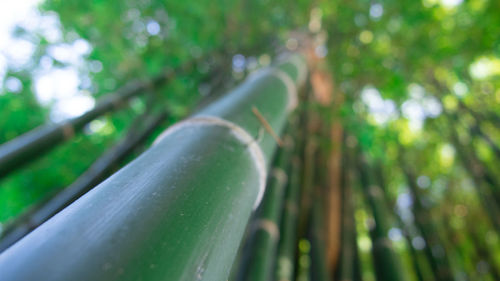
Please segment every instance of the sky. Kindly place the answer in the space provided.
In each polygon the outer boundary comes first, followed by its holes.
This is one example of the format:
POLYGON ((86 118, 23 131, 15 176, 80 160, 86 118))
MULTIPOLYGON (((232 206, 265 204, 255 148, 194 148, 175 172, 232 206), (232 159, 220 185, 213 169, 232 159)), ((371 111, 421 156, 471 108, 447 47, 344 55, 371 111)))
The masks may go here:
POLYGON ((43 0, 0 0, 0 84, 5 80, 3 94, 16 94, 22 90, 22 85, 16 77, 6 77, 7 66, 16 71, 24 68, 33 68, 34 88, 29 90, 34 92, 40 104, 51 107, 50 117, 52 121, 57 122, 80 115, 94 106, 95 102, 90 93, 81 87, 81 81, 89 71, 88 63, 84 58, 91 52, 91 46, 87 41, 77 38, 70 43, 63 42, 58 16, 53 13, 41 14, 36 7, 43 0), (47 53, 36 65, 29 65, 34 63, 31 57, 36 48, 38 38, 36 36, 29 38, 16 38, 12 34, 17 24, 30 32, 38 33, 45 37, 48 41, 54 45, 48 48, 47 53), (53 66, 54 58, 64 63, 68 66, 57 68, 53 66))

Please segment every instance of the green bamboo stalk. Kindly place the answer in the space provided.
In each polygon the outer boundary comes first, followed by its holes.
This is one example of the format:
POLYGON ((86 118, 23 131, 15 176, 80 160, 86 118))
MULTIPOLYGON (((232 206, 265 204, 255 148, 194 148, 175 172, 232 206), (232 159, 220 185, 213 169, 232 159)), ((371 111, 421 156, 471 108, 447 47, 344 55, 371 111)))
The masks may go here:
MULTIPOLYGON (((256 107, 275 132, 280 132, 290 111, 296 90, 298 77, 277 68, 271 68, 244 83, 222 98, 190 118, 171 127, 160 136, 152 147, 119 171, 43 224, 0 255, 0 270, 3 280, 174 280, 226 280, 251 212, 259 203, 264 192, 268 163, 277 145, 275 140, 268 133, 255 140, 264 126, 251 110, 256 107)), ((296 68, 306 71, 304 61, 297 59, 296 68)))
POLYGON ((309 136, 304 142, 302 151, 303 155, 303 175, 301 183, 302 187, 301 188, 300 199, 299 203, 301 212, 299 213, 298 224, 298 231, 299 239, 305 238, 307 234, 307 228, 309 225, 309 220, 311 217, 311 205, 313 200, 314 190, 314 182, 316 174, 315 164, 318 148, 318 143, 315 138, 316 132, 316 124, 318 121, 318 117, 314 115, 311 99, 312 99, 312 89, 306 98, 308 99, 305 106, 304 123, 306 127, 305 133, 309 136))
POLYGON ((353 240, 353 244, 352 248, 355 250, 354 253, 354 273, 353 280, 356 281, 361 281, 363 280, 362 276, 363 268, 361 264, 361 260, 357 241, 358 233, 356 229, 356 227, 354 227, 353 240))
MULTIPOLYGON (((420 281, 429 280, 433 277, 430 275, 425 278, 419 261, 419 256, 416 250, 412 244, 412 240, 410 234, 410 228, 403 220, 400 215, 401 214, 396 214, 395 217, 397 225, 400 229, 406 242, 406 245, 410 253, 411 260, 414 271, 415 271, 416 279, 420 281)), ((395 209, 394 202, 397 201, 393 198, 391 198, 387 189, 387 184, 383 175, 383 171, 381 163, 377 163, 374 168, 376 176, 375 178, 381 189, 384 195, 384 198, 387 205, 387 209, 391 210, 395 209)))
POLYGON ((342 178, 341 185, 342 205, 341 210, 342 214, 341 225, 341 248, 339 262, 336 273, 337 279, 341 281, 350 281, 354 280, 358 281, 362 279, 361 275, 362 271, 359 259, 359 254, 358 250, 355 214, 355 205, 354 190, 356 183, 356 179, 354 150, 355 144, 351 142, 346 142, 347 138, 353 138, 353 136, 344 135, 343 145, 344 147, 344 154, 342 158, 342 178))
POLYGON ((476 121, 476 123, 469 128, 470 135, 474 136, 475 135, 476 135, 482 138, 487 144, 490 149, 491 149, 498 159, 500 159, 500 148, 486 132, 484 132, 482 128, 480 123, 476 121))
POLYGON ((2 252, 27 234, 80 197, 105 179, 115 168, 122 161, 135 150, 135 148, 144 142, 165 119, 168 116, 164 112, 154 115, 148 115, 144 121, 143 128, 139 130, 135 127, 131 127, 131 130, 126 138, 94 162, 87 171, 86 171, 69 186, 44 203, 38 208, 21 217, 11 224, 7 226, 1 237, 0 244, 0 252, 2 252))
POLYGON ((296 277, 295 281, 311 281, 311 244, 309 240, 305 238, 299 238, 298 242, 297 269, 296 277))
POLYGON ((274 280, 281 281, 290 281, 295 280, 295 271, 298 240, 298 225, 300 205, 300 200, 302 176, 302 159, 304 146, 305 142, 304 138, 306 133, 304 124, 306 124, 307 119, 302 106, 298 116, 299 127, 296 132, 294 155, 291 161, 289 184, 285 196, 284 207, 280 227, 280 239, 278 245, 276 264, 274 275, 274 280))
POLYGON ((380 187, 374 184, 372 176, 365 159, 359 154, 358 169, 360 181, 364 190, 364 194, 367 202, 372 212, 375 224, 370 233, 372 241, 372 252, 374 263, 375 273, 377 281, 396 281, 405 280, 399 259, 393 249, 392 244, 388 237, 390 215, 386 207, 380 187))
MULTIPOLYGON (((473 161, 474 165, 481 169, 480 173, 486 183, 491 186, 491 192, 497 204, 500 204, 500 184, 494 174, 488 169, 487 165, 480 160, 471 150, 467 149, 462 145, 464 151, 460 153, 471 155, 469 156, 464 155, 464 157, 469 158, 469 161, 473 161)), ((489 148, 500 158, 500 149, 494 142, 481 128, 480 122, 476 118, 476 123, 471 126, 465 125, 466 128, 469 132, 469 136, 474 136, 483 140, 487 143, 489 148)), ((455 123, 459 123, 459 116, 455 113, 446 113, 447 117, 455 123)), ((454 143, 460 144, 460 141, 454 143)))
MULTIPOLYGON (((108 94, 101 99, 94 108, 79 116, 57 124, 53 124, 43 125, 5 143, 0 146, 0 179, 4 177, 13 171, 47 153, 61 143, 70 139, 86 125, 91 121, 105 114, 123 107, 128 100, 151 89, 157 88, 169 81, 177 74, 172 70, 168 70, 151 79, 132 81, 112 93, 108 94)), ((198 60, 192 60, 180 67, 179 71, 191 68, 198 60)))
POLYGON ((457 132, 453 129, 450 129, 449 131, 452 144, 456 149, 459 158, 463 166, 469 174, 475 185, 480 202, 492 225, 497 231, 500 231, 500 209, 498 206, 495 194, 496 192, 495 187, 491 183, 486 173, 485 168, 476 156, 465 146, 460 142, 457 132))
POLYGON ((326 246, 325 232, 326 232, 325 220, 326 220, 324 216, 325 210, 323 203, 324 197, 321 196, 321 189, 316 187, 316 191, 314 203, 312 207, 309 233, 311 244, 311 280, 318 281, 326 281, 331 280, 330 273, 327 267, 326 246))
POLYGON ((277 164, 273 171, 267 190, 260 208, 260 212, 254 222, 254 226, 255 232, 253 238, 251 249, 248 253, 249 259, 243 270, 244 280, 253 281, 262 281, 271 280, 279 237, 279 222, 281 217, 285 191, 285 187, 287 182, 287 167, 289 163, 289 149, 285 148, 280 150, 277 159, 277 164))
POLYGON ((278 246, 277 262, 276 266, 275 279, 278 281, 290 281, 294 280, 295 266, 295 259, 297 248, 297 233, 299 206, 300 185, 301 164, 299 159, 296 155, 291 163, 290 184, 285 196, 285 200, 284 211, 280 228, 280 240, 278 246))
POLYGON ((412 170, 407 165, 405 160, 401 159, 400 162, 400 166, 407 180, 408 185, 413 198, 413 211, 415 218, 415 222, 426 243, 425 252, 436 280, 454 280, 448 257, 443 244, 438 235, 436 228, 433 224, 429 213, 422 204, 420 193, 416 184, 416 178, 412 170), (437 255, 432 252, 432 248, 436 248, 439 247, 443 249, 444 253, 440 255, 437 255))
POLYGON ((488 270, 494 280, 500 280, 500 268, 492 250, 488 249, 488 245, 485 243, 484 234, 480 235, 479 231, 475 225, 470 220, 466 221, 469 226, 467 228, 472 241, 475 247, 474 248, 476 252, 479 259, 487 262, 488 266, 488 270))
POLYGON ((355 227, 353 198, 352 194, 353 182, 353 172, 345 158, 344 163, 344 170, 348 169, 344 173, 342 208, 342 234, 341 232, 342 242, 338 269, 339 271, 339 280, 344 281, 349 281, 354 280, 355 260, 355 251, 357 251, 355 236, 355 227))

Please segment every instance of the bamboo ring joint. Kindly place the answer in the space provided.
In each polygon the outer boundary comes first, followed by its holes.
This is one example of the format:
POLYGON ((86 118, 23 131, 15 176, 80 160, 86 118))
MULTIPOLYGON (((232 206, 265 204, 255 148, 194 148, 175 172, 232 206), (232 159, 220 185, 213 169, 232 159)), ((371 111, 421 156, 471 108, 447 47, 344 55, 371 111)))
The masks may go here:
POLYGON ((229 129, 233 136, 239 141, 246 146, 254 163, 259 176, 259 184, 257 197, 254 206, 254 210, 258 207, 263 197, 265 190, 267 174, 267 169, 264 154, 258 143, 247 131, 238 125, 230 121, 218 117, 205 115, 200 115, 182 121, 168 128, 157 137, 152 145, 157 145, 161 140, 175 132, 185 128, 196 126, 217 126, 229 129))

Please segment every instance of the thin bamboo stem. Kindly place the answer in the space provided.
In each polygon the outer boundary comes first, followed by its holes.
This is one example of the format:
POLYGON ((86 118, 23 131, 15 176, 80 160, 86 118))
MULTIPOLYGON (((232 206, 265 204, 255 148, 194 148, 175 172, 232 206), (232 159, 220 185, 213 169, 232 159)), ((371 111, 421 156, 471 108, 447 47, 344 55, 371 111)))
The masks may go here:
POLYGON ((57 146, 57 145, 74 137, 76 133, 83 129, 83 127, 91 121, 107 113, 120 108, 124 106, 127 100, 151 89, 155 89, 166 83, 176 75, 176 72, 183 71, 192 67, 199 60, 195 59, 186 63, 176 71, 168 70, 157 76, 151 79, 130 82, 112 93, 108 94, 101 99, 94 108, 81 115, 58 124, 53 124, 43 125, 5 143, 0 146, 0 179, 6 176, 11 172, 47 153, 57 146))
POLYGON ((38 208, 22 216, 10 225, 7 226, 0 241, 0 253, 37 227, 80 197, 105 179, 114 169, 114 168, 129 155, 151 135, 165 119, 168 115, 164 112, 159 114, 147 116, 143 123, 143 127, 140 131, 136 126, 132 127, 125 139, 112 148, 93 163, 87 171, 86 171, 69 186, 44 203, 38 208))

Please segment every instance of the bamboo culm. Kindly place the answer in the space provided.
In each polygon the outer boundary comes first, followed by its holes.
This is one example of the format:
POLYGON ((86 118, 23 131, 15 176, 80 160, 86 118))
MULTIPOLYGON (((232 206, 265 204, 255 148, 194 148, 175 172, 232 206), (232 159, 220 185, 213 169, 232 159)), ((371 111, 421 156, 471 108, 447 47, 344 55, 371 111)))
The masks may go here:
MULTIPOLYGON (((405 240, 410 254, 413 267, 415 271, 416 279, 420 281, 430 280, 431 276, 427 276, 425 279, 419 260, 419 256, 416 250, 412 244, 412 240, 410 234, 410 226, 405 223, 397 211, 395 217, 396 224, 401 231, 403 236, 405 240)), ((382 163, 378 163, 374 166, 374 170, 376 174, 375 178, 377 183, 381 188, 388 210, 396 210, 394 205, 395 199, 391 198, 387 189, 387 185, 383 174, 382 163)))
POLYGON ((276 265, 275 280, 279 281, 294 280, 295 268, 295 258, 297 251, 297 239, 299 204, 300 186, 300 178, 301 164, 299 159, 296 155, 296 158, 292 160, 289 187, 285 195, 284 210, 280 228, 280 239, 278 245, 277 263, 276 265))
POLYGON ((253 223, 253 228, 255 232, 252 239, 252 245, 248 254, 249 258, 242 273, 245 280, 252 281, 267 281, 271 279, 271 275, 273 271, 279 237, 279 224, 281 217, 285 191, 287 180, 287 164, 289 163, 290 153, 289 149, 285 148, 280 150, 277 159, 277 165, 273 169, 263 201, 261 205, 259 214, 253 223))
POLYGON ((264 192, 268 165, 277 143, 269 134, 261 134, 263 126, 252 111, 253 106, 258 109, 275 132, 281 131, 289 114, 296 104, 297 87, 302 83, 306 70, 305 60, 296 54, 281 64, 262 71, 250 77, 237 88, 191 117, 169 128, 157 138, 154 145, 133 161, 50 219, 0 255, 0 268, 3 280, 152 280, 226 280, 252 210, 258 205, 264 192), (285 71, 283 65, 296 66, 285 71))
POLYGON ((285 194, 284 208, 280 225, 280 239, 278 245, 276 264, 276 268, 274 274, 274 280, 281 281, 289 281, 295 279, 296 258, 298 241, 298 224, 300 208, 300 200, 302 176, 302 160, 303 153, 305 132, 303 124, 306 122, 305 114, 301 106, 298 116, 299 127, 296 132, 294 151, 291 161, 289 184, 285 194))
POLYGON ((488 176, 485 175, 485 168, 474 155, 460 142, 457 132, 453 128, 449 130, 451 141, 457 152, 459 158, 463 166, 469 174, 475 184, 478 196, 482 204, 482 206, 492 225, 497 231, 500 231, 500 210, 498 206, 495 194, 495 188, 488 180, 488 176))
POLYGON ((311 280, 320 281, 326 281, 331 280, 330 273, 327 264, 326 244, 325 231, 326 228, 325 223, 326 219, 324 215, 325 214, 325 210, 323 202, 324 198, 321 194, 322 188, 319 187, 315 190, 318 191, 314 197, 314 203, 311 210, 311 216, 309 232, 308 236, 310 237, 311 245, 311 280))
POLYGON ((416 178, 413 172, 406 165, 403 160, 400 165, 407 180, 408 185, 413 198, 413 211, 415 218, 415 222, 426 243, 425 251, 426 255, 436 279, 437 280, 447 280, 449 281, 454 280, 453 274, 451 270, 449 260, 443 244, 439 237, 437 232, 432 222, 431 217, 426 208, 422 205, 421 197, 416 182, 416 178), (443 251, 439 255, 432 252, 432 249, 440 249, 443 251))
MULTIPOLYGON (((61 143, 70 139, 86 125, 91 121, 103 115, 119 108, 123 107, 128 100, 149 90, 157 88, 166 83, 176 75, 176 71, 169 70, 149 80, 133 81, 128 83, 114 92, 106 95, 100 100, 94 108, 79 116, 56 124, 43 125, 5 143, 0 146, 0 179, 6 176, 11 172, 47 153, 61 143)), ((197 60, 196 59, 187 63, 180 67, 179 71, 191 68, 197 60)))
POLYGON ((125 139, 119 143, 98 159, 91 165, 89 169, 78 178, 71 185, 64 189, 49 200, 33 211, 21 217, 11 225, 7 226, 0 240, 0 253, 13 244, 54 215, 83 195, 106 178, 113 170, 117 166, 152 134, 165 119, 167 114, 163 112, 155 115, 147 116, 142 129, 137 131, 135 127, 131 129, 125 139))
POLYGON ((373 177, 366 161, 362 155, 358 155, 358 167, 359 178, 366 198, 367 204, 370 208, 375 222, 373 229, 369 230, 372 240, 372 250, 376 279, 379 281, 393 281, 405 280, 399 259, 394 251, 392 244, 388 237, 390 216, 383 198, 383 193, 380 187, 374 184, 373 177))
POLYGON ((354 179, 354 172, 351 164, 352 160, 349 156, 345 156, 343 160, 344 164, 343 172, 342 191, 342 213, 341 254, 339 262, 338 271, 339 280, 347 281, 354 280, 355 260, 355 253, 357 250, 357 241, 355 241, 356 224, 354 216, 354 206, 352 190, 354 179))

